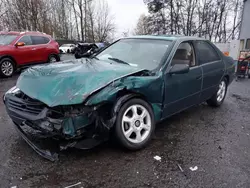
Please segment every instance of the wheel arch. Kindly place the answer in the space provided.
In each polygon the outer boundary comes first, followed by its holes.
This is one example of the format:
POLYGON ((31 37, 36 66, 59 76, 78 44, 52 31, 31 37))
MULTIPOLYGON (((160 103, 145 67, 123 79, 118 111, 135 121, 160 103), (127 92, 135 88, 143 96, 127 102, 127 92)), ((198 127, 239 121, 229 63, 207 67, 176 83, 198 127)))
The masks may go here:
POLYGON ((60 58, 59 54, 54 53, 50 53, 48 57, 48 61, 51 56, 55 56, 58 62, 59 60, 60 62, 60 58))
POLYGON ((227 81, 227 85, 229 83, 230 79, 229 75, 227 73, 224 77, 227 81))
POLYGON ((136 98, 144 100, 147 104, 148 103, 152 110, 153 111, 155 120, 158 121, 161 119, 162 115, 162 109, 161 105, 157 103, 153 103, 148 100, 146 96, 141 93, 136 92, 129 90, 122 90, 118 92, 116 96, 116 99, 113 104, 114 105, 113 110, 116 114, 118 112, 123 104, 132 99, 136 98))
POLYGON ((0 57, 0 61, 5 58, 8 58, 12 60, 13 61, 15 68, 14 66, 15 70, 18 66, 17 61, 14 59, 15 58, 9 55, 4 55, 0 57))

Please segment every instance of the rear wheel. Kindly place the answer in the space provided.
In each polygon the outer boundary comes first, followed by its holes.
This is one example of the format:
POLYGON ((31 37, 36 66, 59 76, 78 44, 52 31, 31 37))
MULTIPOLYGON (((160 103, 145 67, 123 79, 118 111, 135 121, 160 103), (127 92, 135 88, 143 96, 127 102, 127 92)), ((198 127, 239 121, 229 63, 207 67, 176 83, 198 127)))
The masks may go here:
POLYGON ((144 148, 150 141, 154 132, 155 127, 155 123, 153 111, 151 107, 148 103, 143 100, 135 98, 134 98, 123 104, 123 105, 118 113, 115 129, 115 133, 118 140, 125 148, 132 150, 138 150, 144 148))
POLYGON ((15 70, 15 63, 9 58, 2 58, 4 59, 0 60, 0 75, 4 77, 10 77, 14 74, 15 70))
POLYGON ((48 59, 48 62, 51 63, 58 62, 59 60, 58 56, 54 55, 50 55, 48 59))
POLYGON ((220 106, 223 102, 225 98, 227 91, 227 79, 225 78, 223 78, 220 83, 218 87, 217 92, 208 100, 207 101, 208 105, 216 107, 220 106))

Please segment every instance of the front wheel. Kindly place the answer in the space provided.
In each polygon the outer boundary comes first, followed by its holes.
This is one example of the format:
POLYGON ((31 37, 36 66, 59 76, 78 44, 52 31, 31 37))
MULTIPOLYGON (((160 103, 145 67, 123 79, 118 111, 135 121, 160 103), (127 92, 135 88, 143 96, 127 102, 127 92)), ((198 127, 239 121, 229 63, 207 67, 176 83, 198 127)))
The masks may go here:
POLYGON ((208 105, 216 107, 220 106, 223 102, 225 98, 227 91, 227 79, 225 78, 223 78, 220 83, 218 87, 217 92, 208 100, 207 101, 208 105))
POLYGON ((152 109, 150 105, 146 102, 143 100, 136 98, 134 98, 123 104, 123 105, 118 113, 118 114, 115 127, 115 133, 118 140, 125 148, 132 150, 138 150, 144 148, 150 141, 154 132, 155 126, 154 114, 152 109))
POLYGON ((14 74, 15 70, 14 62, 9 58, 2 58, 4 59, 0 60, 0 76, 6 77, 10 77, 14 74))

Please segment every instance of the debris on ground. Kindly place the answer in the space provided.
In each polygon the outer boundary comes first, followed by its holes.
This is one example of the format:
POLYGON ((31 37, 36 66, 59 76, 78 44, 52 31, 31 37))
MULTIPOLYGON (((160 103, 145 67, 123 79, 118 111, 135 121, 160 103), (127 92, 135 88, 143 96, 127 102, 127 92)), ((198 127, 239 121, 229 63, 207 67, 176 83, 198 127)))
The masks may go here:
POLYGON ((17 188, 17 186, 13 186, 10 188, 17 188))
POLYGON ((184 171, 180 165, 178 163, 177 165, 181 172, 185 172, 184 171))
POLYGON ((161 157, 159 156, 155 156, 154 159, 158 161, 161 161, 161 157))
POLYGON ((198 170, 198 168, 196 165, 195 167, 192 167, 188 168, 192 171, 194 171, 198 170))
POLYGON ((81 182, 78 182, 78 183, 71 185, 70 185, 64 188, 71 188, 81 184, 81 182))

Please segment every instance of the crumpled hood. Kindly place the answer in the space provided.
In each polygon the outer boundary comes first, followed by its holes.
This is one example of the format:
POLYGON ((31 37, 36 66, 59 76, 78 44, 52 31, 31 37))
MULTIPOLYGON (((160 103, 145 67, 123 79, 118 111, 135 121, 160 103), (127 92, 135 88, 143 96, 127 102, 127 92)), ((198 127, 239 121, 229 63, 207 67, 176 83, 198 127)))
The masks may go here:
POLYGON ((51 107, 61 105, 66 105, 79 104, 83 102, 90 95, 94 92, 110 83, 113 81, 131 74, 142 71, 142 69, 140 69, 126 65, 116 63, 110 64, 112 63, 103 62, 98 60, 80 59, 79 60, 67 61, 63 62, 31 67, 21 74, 17 82, 17 87, 24 93, 30 97, 38 100, 42 102, 51 107))

